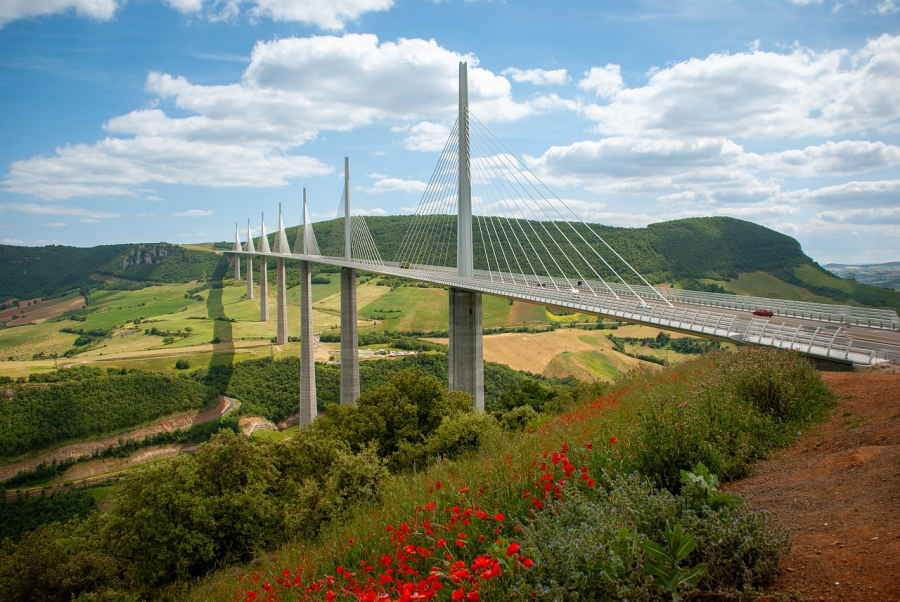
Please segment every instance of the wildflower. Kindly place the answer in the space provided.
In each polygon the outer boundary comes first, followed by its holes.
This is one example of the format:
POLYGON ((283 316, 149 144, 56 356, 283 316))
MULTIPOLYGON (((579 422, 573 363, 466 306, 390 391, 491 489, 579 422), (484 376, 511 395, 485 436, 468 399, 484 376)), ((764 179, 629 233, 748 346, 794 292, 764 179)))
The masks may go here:
POLYGON ((532 559, 528 558, 527 558, 521 563, 527 568, 531 568, 534 564, 532 559))
POLYGON ((520 547, 518 546, 520 545, 515 542, 513 542, 507 547, 506 551, 506 555, 507 557, 511 556, 519 551, 520 547))

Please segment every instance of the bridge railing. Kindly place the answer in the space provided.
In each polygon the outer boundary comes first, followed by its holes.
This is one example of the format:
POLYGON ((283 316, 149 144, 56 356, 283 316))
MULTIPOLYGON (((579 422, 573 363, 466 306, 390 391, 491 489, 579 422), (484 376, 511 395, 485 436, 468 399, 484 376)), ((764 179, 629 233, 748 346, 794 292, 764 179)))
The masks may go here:
POLYGON ((851 337, 841 334, 841 328, 827 325, 812 329, 802 326, 792 326, 754 318, 747 322, 736 316, 699 308, 672 308, 659 303, 652 304, 632 297, 617 299, 611 296, 595 296, 553 286, 546 280, 528 285, 486 280, 480 273, 473 279, 461 279, 453 274, 452 270, 422 271, 413 268, 408 271, 401 269, 397 271, 442 284, 549 305, 612 317, 725 339, 741 343, 753 343, 797 350, 809 356, 868 365, 890 361, 889 353, 855 345, 851 337))
MULTIPOLYGON (((664 298, 672 302, 741 311, 769 310, 776 316, 796 318, 877 329, 900 330, 900 316, 893 310, 809 302, 666 288, 654 288, 642 285, 632 285, 628 287, 620 283, 580 280, 546 276, 537 277, 503 272, 476 270, 476 278, 490 280, 494 283, 512 283, 566 290, 573 288, 586 293, 608 294, 610 290, 620 296, 633 298, 635 293, 645 300, 660 300, 664 298)), ((443 268, 450 271, 454 268, 443 268)))

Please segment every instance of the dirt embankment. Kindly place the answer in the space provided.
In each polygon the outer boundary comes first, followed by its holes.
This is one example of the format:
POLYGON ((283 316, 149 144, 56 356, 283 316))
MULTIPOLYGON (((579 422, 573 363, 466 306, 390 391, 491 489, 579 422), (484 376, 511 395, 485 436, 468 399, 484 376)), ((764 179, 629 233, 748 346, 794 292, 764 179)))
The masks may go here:
POLYGON ((782 562, 782 574, 775 585, 774 590, 794 592, 797 598, 812 601, 845 601, 878 602, 900 601, 900 374, 865 372, 861 373, 824 373, 823 377, 841 398, 831 418, 804 435, 797 444, 773 458, 754 466, 750 477, 732 484, 730 489, 747 499, 755 510, 765 509, 792 531, 793 550, 782 562))
POLYGON ((89 455, 98 450, 117 445, 119 441, 141 440, 149 436, 164 432, 169 432, 184 429, 216 419, 231 410, 236 402, 227 398, 220 396, 219 403, 215 408, 194 414, 189 414, 161 421, 152 425, 100 440, 81 442, 68 445, 43 455, 0 467, 0 480, 8 479, 20 472, 30 470, 44 462, 49 463, 89 455))

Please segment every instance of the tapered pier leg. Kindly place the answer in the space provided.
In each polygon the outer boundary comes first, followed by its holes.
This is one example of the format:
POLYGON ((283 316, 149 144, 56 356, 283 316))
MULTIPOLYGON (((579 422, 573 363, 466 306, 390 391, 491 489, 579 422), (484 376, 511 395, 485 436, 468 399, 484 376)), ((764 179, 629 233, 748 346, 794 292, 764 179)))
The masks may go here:
POLYGON ((358 345, 358 331, 356 285, 355 269, 342 268, 341 273, 341 376, 340 399, 341 404, 355 404, 360 392, 358 345))
POLYGON ((288 342, 287 315, 286 290, 285 265, 284 258, 278 257, 276 260, 277 284, 277 327, 276 344, 283 345, 288 342))
POLYGON ((240 255, 234 254, 234 263, 235 271, 234 276, 235 280, 241 280, 240 259, 240 255))
POLYGON ((264 255, 260 261, 260 321, 264 322, 269 320, 268 298, 267 264, 267 259, 264 255))
POLYGON ((466 392, 473 396, 473 407, 484 410, 484 378, 482 314, 482 299, 479 293, 450 289, 449 342, 449 390, 466 392))
POLYGON ((251 301, 254 297, 253 280, 253 268, 252 270, 253 261, 252 256, 248 255, 246 267, 247 287, 247 299, 251 301))
POLYGON ((300 303, 301 313, 300 336, 301 340, 300 363, 300 427, 304 426, 316 418, 317 414, 317 402, 315 372, 311 290, 311 279, 309 263, 304 261, 301 265, 301 296, 300 303))

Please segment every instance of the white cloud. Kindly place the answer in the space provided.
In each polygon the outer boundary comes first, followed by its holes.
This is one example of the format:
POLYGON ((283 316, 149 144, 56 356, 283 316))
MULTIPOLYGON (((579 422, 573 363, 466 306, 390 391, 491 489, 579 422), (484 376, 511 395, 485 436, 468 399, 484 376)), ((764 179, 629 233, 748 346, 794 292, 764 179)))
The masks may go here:
MULTIPOLYGON (((243 13, 252 20, 267 18, 276 21, 303 22, 323 29, 342 30, 348 22, 355 21, 368 12, 385 11, 393 6, 395 0, 169 0, 161 0, 164 4, 185 15, 196 15, 211 21, 233 20, 243 13)), ((5 23, 18 19, 72 12, 79 16, 104 21, 111 19, 124 0, 4 0, 0 5, 0 28, 5 23)))
POLYGON ((539 69, 532 69, 524 70, 512 67, 510 67, 500 73, 502 75, 509 76, 515 81, 521 83, 530 83, 536 85, 563 85, 567 83, 569 79, 566 69, 549 70, 539 69))
POLYGON ((747 162, 757 162, 759 166, 774 175, 788 177, 841 176, 863 173, 879 169, 900 166, 900 147, 877 141, 847 141, 835 142, 829 141, 821 145, 761 155, 748 155, 747 162))
POLYGON ((598 96, 605 98, 612 98, 625 86, 621 74, 621 69, 619 65, 612 64, 608 64, 603 67, 592 67, 590 71, 585 73, 585 77, 578 82, 578 87, 584 90, 593 92, 598 96))
POLYGON ((295 21, 304 22, 316 25, 324 29, 342 29, 348 21, 357 20, 363 13, 387 10, 393 6, 394 0, 255 0, 256 7, 252 11, 255 15, 268 17, 276 21, 295 21))
POLYGON ((421 152, 429 152, 440 151, 446 146, 450 133, 450 129, 443 124, 427 122, 421 122, 415 125, 407 127, 401 126, 392 129, 392 131, 405 131, 409 133, 402 141, 403 146, 409 150, 421 152))
POLYGON ((173 213, 172 215, 176 217, 192 217, 194 218, 205 217, 213 215, 213 210, 203 210, 193 209, 186 211, 173 213))
POLYGON ((121 217, 121 214, 110 212, 89 210, 81 207, 43 204, 19 203, 2 203, 0 206, 0 213, 8 211, 11 211, 43 215, 61 215, 80 216, 85 218, 98 219, 106 218, 121 217))
POLYGON ((68 224, 65 222, 51 222, 47 223, 43 223, 39 225, 49 227, 66 227, 68 224))
POLYGON ((843 207, 853 206, 866 208, 883 207, 897 207, 900 196, 900 180, 888 180, 884 181, 854 181, 809 191, 810 190, 799 191, 797 194, 807 201, 823 205, 839 205, 843 207))
POLYGON ((138 213, 136 217, 141 218, 146 218, 153 217, 156 215, 153 213, 147 212, 138 213))
POLYGON ((369 176, 377 180, 371 187, 364 188, 364 190, 370 193, 381 194, 391 192, 416 193, 423 193, 427 188, 427 183, 421 181, 387 177, 380 174, 373 174, 369 176))
POLYGON ((885 207, 883 208, 870 208, 826 211, 816 214, 815 219, 824 224, 848 224, 881 226, 886 225, 900 225, 900 207, 885 207))
POLYGON ((138 136, 132 139, 106 138, 92 145, 81 144, 57 148, 55 156, 40 156, 12 163, 3 185, 6 190, 50 200, 61 200, 82 196, 137 196, 133 187, 150 182, 218 187, 241 186, 251 187, 284 186, 292 177, 306 177, 331 173, 331 168, 314 158, 286 154, 270 148, 179 139, 173 136, 138 136))
POLYGON ((17 239, 2 238, 4 239, 0 239, 0 243, 4 244, 22 246, 36 246, 59 245, 63 244, 62 241, 41 239, 29 241, 25 241, 17 239))
MULTIPOLYGON (((644 87, 618 89, 609 105, 587 105, 584 114, 597 122, 596 130, 605 134, 653 136, 665 135, 746 138, 825 136, 876 129, 896 130, 900 111, 900 86, 895 85, 900 77, 900 37, 886 34, 868 41, 864 48, 853 54, 841 49, 819 53, 798 46, 786 54, 759 51, 734 54, 714 54, 702 59, 694 58, 655 72, 644 87)), ((605 88, 597 84, 608 93, 614 92, 614 86, 605 88)))
POLYGON ((71 12, 79 16, 104 21, 111 19, 119 7, 119 0, 3 0, 0 4, 0 27, 13 20, 71 12))
POLYGON ((403 143, 420 151, 434 147, 447 128, 436 122, 453 120, 457 112, 457 74, 459 61, 468 61, 470 103, 474 115, 483 121, 512 121, 538 112, 576 107, 554 95, 534 98, 523 104, 513 101, 509 80, 477 66, 477 59, 446 50, 432 40, 409 39, 380 43, 376 36, 351 34, 342 37, 326 36, 286 39, 257 43, 241 82, 223 85, 196 85, 183 77, 153 72, 148 75, 146 89, 157 96, 158 104, 108 120, 104 127, 111 135, 91 145, 81 144, 57 148, 55 154, 14 162, 2 184, 5 190, 53 200, 84 196, 135 196, 135 187, 152 183, 183 184, 215 187, 269 187, 286 185, 291 178, 325 175, 333 170, 315 158, 290 154, 291 150, 318 136, 321 131, 347 131, 379 121, 420 122, 412 127, 403 143), (173 117, 157 105, 170 102, 183 116, 173 117))

